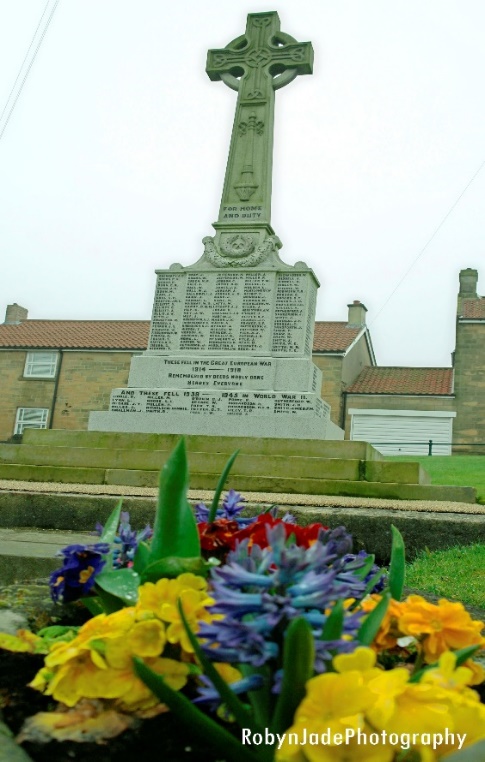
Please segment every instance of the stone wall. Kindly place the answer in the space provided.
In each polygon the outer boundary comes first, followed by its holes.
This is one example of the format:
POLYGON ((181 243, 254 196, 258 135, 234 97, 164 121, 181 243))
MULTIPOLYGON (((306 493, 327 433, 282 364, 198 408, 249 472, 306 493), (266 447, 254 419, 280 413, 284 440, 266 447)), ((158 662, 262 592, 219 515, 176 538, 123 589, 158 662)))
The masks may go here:
POLYGON ((343 392, 357 377, 364 368, 372 364, 365 335, 362 335, 347 355, 339 354, 313 354, 312 360, 322 371, 322 382, 321 397, 331 405, 331 420, 337 425, 343 428, 343 392))
MULTIPOLYGON (((108 409, 111 390, 117 386, 127 385, 131 357, 131 353, 121 352, 68 351, 63 352, 52 425, 53 428, 68 429, 86 429, 89 415, 93 409, 108 409)), ((51 415, 56 384, 54 379, 28 379, 23 377, 26 355, 25 351, 14 350, 0 352, 0 360, 2 371, 2 393, 0 397, 0 441, 8 441, 13 435, 17 410, 19 407, 48 408, 51 415)))
MULTIPOLYGON (((485 443, 485 322, 457 322, 456 345, 454 367, 456 406, 457 415, 454 426, 454 442, 458 443, 462 442, 471 443, 475 445, 485 443)), ((473 446, 467 451, 471 454, 485 454, 485 446, 473 446)), ((466 452, 461 446, 456 452, 466 452)))
POLYGON ((54 379, 38 379, 24 378, 23 374, 26 360, 26 351, 7 350, 0 352, 1 376, 0 411, 0 441, 6 441, 13 436, 17 411, 18 407, 45 408, 51 409, 52 401, 55 385, 54 379))
POLYGON ((343 359, 342 355, 313 355, 313 361, 322 371, 322 378, 321 397, 331 406, 330 419, 334 423, 340 427, 341 413, 342 381, 342 369, 343 359))

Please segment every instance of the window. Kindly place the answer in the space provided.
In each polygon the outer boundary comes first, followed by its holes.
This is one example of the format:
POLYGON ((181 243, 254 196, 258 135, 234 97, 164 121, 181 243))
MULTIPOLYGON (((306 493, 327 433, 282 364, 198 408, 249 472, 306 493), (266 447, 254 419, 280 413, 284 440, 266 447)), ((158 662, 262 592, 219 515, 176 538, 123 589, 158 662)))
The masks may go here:
POLYGON ((57 358, 57 352, 28 352, 27 355, 24 371, 24 377, 39 378, 54 378, 56 374, 57 358))
POLYGON ((18 408, 16 418, 14 434, 23 434, 24 430, 28 428, 39 428, 43 429, 47 428, 47 423, 49 410, 44 408, 18 408))

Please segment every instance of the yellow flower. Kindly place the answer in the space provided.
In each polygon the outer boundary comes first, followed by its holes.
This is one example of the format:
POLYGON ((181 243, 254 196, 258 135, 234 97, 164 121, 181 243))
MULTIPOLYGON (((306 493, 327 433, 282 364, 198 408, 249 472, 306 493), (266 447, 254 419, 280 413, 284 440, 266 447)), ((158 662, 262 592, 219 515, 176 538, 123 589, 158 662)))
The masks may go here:
POLYGON ((168 684, 178 690, 185 684, 189 673, 189 666, 162 656, 166 640, 165 624, 156 618, 138 619, 135 607, 128 607, 112 614, 95 617, 82 626, 73 641, 54 644, 50 652, 45 659, 45 667, 41 669, 30 685, 72 708, 81 698, 94 699, 115 699, 118 705, 127 708, 147 708, 159 701, 136 675, 133 669, 132 656, 142 657, 146 664, 163 676, 168 684))
POLYGON ((201 621, 210 622, 215 617, 208 612, 207 608, 214 603, 214 599, 209 596, 207 590, 207 582, 199 576, 189 573, 185 573, 172 580, 166 579, 159 580, 155 583, 146 583, 139 588, 139 599, 136 609, 138 618, 143 620, 147 615, 147 611, 152 612, 159 619, 168 624, 166 635, 168 643, 179 644, 185 652, 192 654, 193 650, 184 628, 178 606, 180 600, 185 616, 193 633, 197 632, 201 621))
POLYGON ((242 673, 238 669, 234 667, 230 664, 221 662, 214 662, 213 665, 219 674, 228 684, 236 682, 242 679, 242 673))
POLYGON ((109 666, 119 669, 130 669, 132 656, 147 657, 153 657, 158 656, 162 653, 166 640, 164 625, 159 621, 154 619, 134 623, 130 631, 123 637, 107 641, 105 648, 104 658, 109 666))
POLYGON ((485 670, 480 663, 473 661, 473 659, 469 659, 462 665, 469 669, 472 673, 472 677, 470 681, 469 685, 479 685, 485 681, 485 670))
POLYGON ((482 622, 472 620, 469 614, 461 603, 453 603, 445 599, 439 600, 438 604, 430 603, 420 596, 412 595, 406 600, 403 613, 398 620, 399 629, 403 634, 416 637, 420 641, 426 663, 434 663, 444 651, 462 648, 473 645, 485 645, 485 640, 480 634, 484 626, 482 622))
POLYGON ((472 670, 465 666, 456 667, 456 656, 453 652, 447 651, 440 656, 438 666, 430 669, 425 672, 421 680, 422 684, 431 683, 440 687, 467 693, 471 693, 467 687, 471 685, 474 677, 472 670))
POLYGON ((408 670, 396 668, 386 672, 375 667, 376 655, 371 649, 359 647, 354 653, 335 657, 333 664, 337 672, 324 674, 310 680, 307 684, 307 693, 296 712, 293 726, 289 728, 282 746, 275 754, 278 762, 394 762, 398 748, 389 741, 391 734, 408 739, 410 745, 419 755, 421 762, 435 762, 459 747, 459 737, 466 736, 465 747, 485 737, 485 708, 474 691, 460 687, 464 679, 470 680, 470 669, 456 668, 456 657, 452 654, 445 655, 436 669, 422 683, 410 683, 408 670), (425 740, 431 733, 441 735, 441 745, 434 751, 425 740), (379 742, 371 745, 362 739, 372 733, 380 736, 379 742))

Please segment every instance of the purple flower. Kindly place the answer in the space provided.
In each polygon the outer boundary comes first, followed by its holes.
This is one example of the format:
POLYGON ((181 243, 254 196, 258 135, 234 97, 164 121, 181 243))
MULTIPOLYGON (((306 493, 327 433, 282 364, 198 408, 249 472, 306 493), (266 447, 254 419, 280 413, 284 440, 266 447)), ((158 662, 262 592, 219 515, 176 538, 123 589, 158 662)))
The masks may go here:
MULTIPOLYGON (((219 705, 221 700, 219 694, 208 677, 202 674, 199 679, 203 682, 203 685, 198 687, 199 696, 193 700, 193 704, 207 704, 213 712, 219 705)), ((246 693, 247 691, 256 690, 262 687, 264 681, 262 675, 254 674, 236 681, 229 684, 230 689, 236 694, 246 693)))
MULTIPOLYGON (((199 635, 203 640, 204 651, 212 660, 249 664, 258 668, 269 661, 275 675, 281 667, 282 651, 285 632, 290 621, 302 615, 311 626, 315 640, 315 672, 323 672, 335 653, 352 651, 358 643, 347 638, 355 638, 364 613, 345 610, 343 631, 339 639, 330 642, 321 640, 323 627, 336 601, 349 598, 362 599, 367 582, 360 578, 358 572, 365 564, 365 557, 348 556, 351 545, 351 538, 343 527, 321 532, 317 541, 307 549, 287 541, 284 525, 280 524, 266 529, 268 546, 263 549, 244 540, 228 556, 226 564, 213 570, 211 593, 216 601, 210 610, 214 613, 224 615, 223 619, 201 625, 199 635)), ((272 688, 277 691, 279 683, 277 678, 272 688)))
POLYGON ((102 570, 106 562, 104 557, 109 553, 110 547, 108 543, 98 543, 91 545, 80 545, 76 544, 67 546, 56 554, 63 557, 63 566, 51 574, 49 580, 49 584, 51 596, 54 601, 66 603, 74 601, 87 594, 94 587, 96 575, 102 570))
MULTIPOLYGON (((139 543, 148 539, 152 536, 153 531, 148 523, 141 532, 137 532, 131 529, 129 512, 121 512, 120 517, 120 521, 114 541, 115 545, 122 546, 113 548, 113 566, 116 568, 121 568, 129 566, 133 560, 139 543)), ((104 529, 103 525, 98 522, 96 522, 95 533, 102 537, 104 529)))
POLYGON ((195 504, 195 517, 197 523, 204 523, 208 521, 209 513, 209 508, 202 502, 195 504))
POLYGON ((153 532, 149 524, 141 532, 137 532, 131 529, 128 512, 121 512, 118 534, 115 538, 115 542, 121 545, 120 549, 115 548, 113 552, 113 565, 118 568, 128 566, 133 561, 139 542, 144 541, 152 536, 153 532))
MULTIPOLYGON (((223 500, 222 507, 217 509, 215 519, 221 519, 236 520, 240 526, 244 527, 256 520, 256 517, 249 517, 243 518, 238 515, 244 508, 244 504, 246 500, 242 495, 231 488, 223 500)), ((197 523, 204 523, 208 521, 210 510, 203 502, 195 504, 195 516, 197 523)))
MULTIPOLYGON (((381 573, 380 577, 378 580, 369 592, 372 593, 380 593, 386 585, 387 580, 387 576, 381 568, 375 564, 373 564, 370 570, 363 580, 366 584, 379 573, 381 573)), ((361 562, 359 566, 363 566, 369 556, 363 549, 356 555, 354 555, 349 553, 345 555, 344 560, 349 563, 353 561, 356 566, 361 562)))
POLYGON ((234 519, 244 508, 244 503, 246 500, 241 494, 232 489, 230 489, 224 500, 222 505, 222 509, 225 513, 225 517, 229 519, 234 519))

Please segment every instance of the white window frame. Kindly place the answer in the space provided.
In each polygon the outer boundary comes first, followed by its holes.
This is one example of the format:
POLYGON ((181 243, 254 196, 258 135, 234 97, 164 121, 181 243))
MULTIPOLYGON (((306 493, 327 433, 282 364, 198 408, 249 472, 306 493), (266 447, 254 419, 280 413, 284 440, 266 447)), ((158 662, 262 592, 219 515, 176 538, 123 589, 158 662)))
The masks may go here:
POLYGON ((22 434, 27 429, 35 428, 46 429, 47 427, 49 413, 49 409, 45 408, 33 408, 19 407, 17 411, 14 432, 14 434, 22 434))
POLYGON ((24 377, 29 378, 55 378, 56 374, 58 354, 57 352, 28 352, 26 358, 24 370, 24 377))

